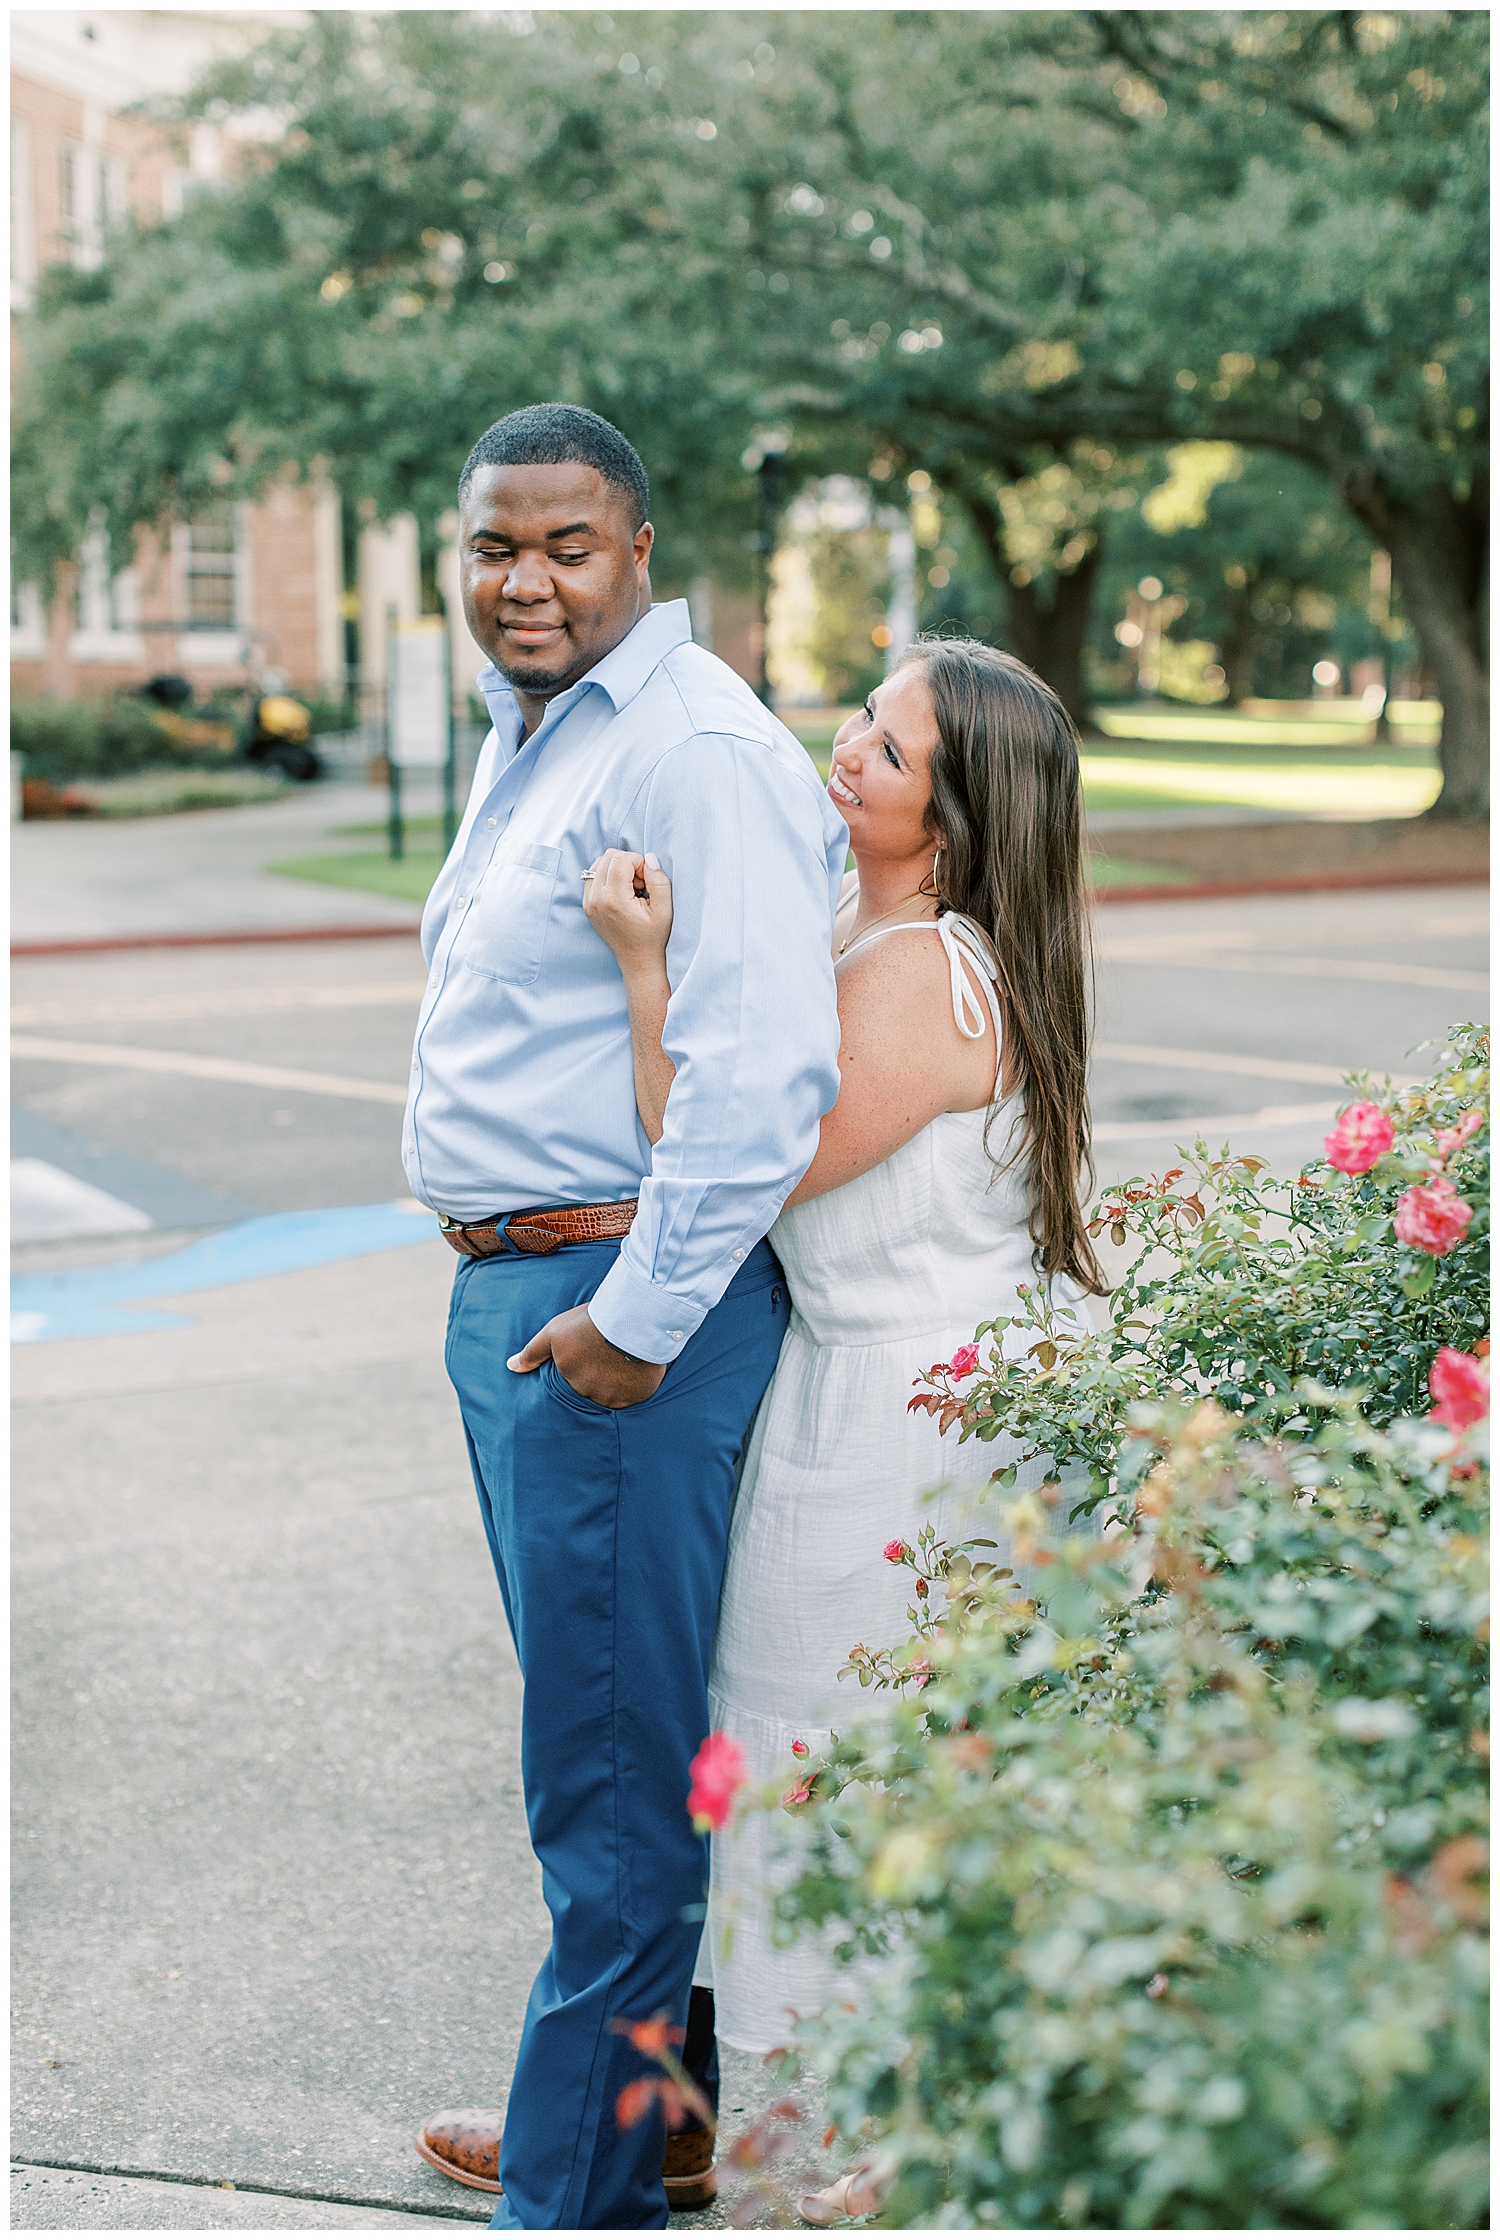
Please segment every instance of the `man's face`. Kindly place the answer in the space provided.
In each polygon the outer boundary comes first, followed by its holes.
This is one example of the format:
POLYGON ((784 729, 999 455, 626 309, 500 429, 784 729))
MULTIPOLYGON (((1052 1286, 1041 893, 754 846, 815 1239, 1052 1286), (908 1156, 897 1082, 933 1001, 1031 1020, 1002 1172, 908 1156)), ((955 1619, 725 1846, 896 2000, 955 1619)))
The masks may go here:
POLYGON ((463 498, 460 527, 461 582, 465 613, 471 633, 516 691, 546 700, 580 679, 625 637, 650 604, 648 561, 654 534, 649 523, 633 530, 625 494, 586 463, 486 466, 477 469, 463 498))

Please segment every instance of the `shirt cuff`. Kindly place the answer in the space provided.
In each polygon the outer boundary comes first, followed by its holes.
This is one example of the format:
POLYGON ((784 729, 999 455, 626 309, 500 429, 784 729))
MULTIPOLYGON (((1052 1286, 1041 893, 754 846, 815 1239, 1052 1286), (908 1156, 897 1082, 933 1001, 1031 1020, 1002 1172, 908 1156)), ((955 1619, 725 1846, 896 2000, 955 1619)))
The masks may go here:
POLYGON ((707 1308, 648 1280, 620 1257, 588 1303, 589 1317, 608 1342, 639 1359, 664 1366, 674 1360, 705 1318, 707 1308))

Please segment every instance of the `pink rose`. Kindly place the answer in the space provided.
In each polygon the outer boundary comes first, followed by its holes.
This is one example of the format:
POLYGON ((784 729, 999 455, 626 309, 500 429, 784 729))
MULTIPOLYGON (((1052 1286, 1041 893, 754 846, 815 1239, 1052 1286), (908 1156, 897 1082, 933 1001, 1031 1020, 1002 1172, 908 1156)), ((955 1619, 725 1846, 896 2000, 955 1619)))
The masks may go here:
POLYGON ((948 1366, 948 1373, 951 1378, 962 1379, 973 1374, 979 1363, 979 1350, 977 1345, 970 1343, 958 1349, 948 1366))
POLYGON ((806 1757, 809 1753, 809 1747, 805 1742, 799 1739, 794 1739, 791 1745, 792 1753, 798 1757, 806 1757))
POLYGON ((1429 1413, 1432 1420, 1461 1433, 1489 1414, 1489 1373, 1486 1364, 1474 1356, 1445 1346, 1438 1353, 1429 1371, 1429 1386, 1436 1405, 1429 1413))
POLYGON ((1324 1139, 1324 1156, 1328 1164, 1350 1175, 1366 1173, 1393 1146, 1394 1126, 1389 1115, 1373 1102, 1361 1102, 1350 1107, 1340 1115, 1333 1129, 1324 1139))
POLYGON ((1438 1257, 1444 1255, 1461 1241, 1471 1222, 1473 1209, 1459 1197, 1453 1182, 1441 1176, 1426 1184, 1413 1185, 1404 1192, 1397 1203, 1394 1219, 1395 1233, 1402 1243, 1438 1257))
POLYGON ((893 1564, 899 1564, 909 1560, 911 1552, 906 1543, 900 1539, 893 1539, 884 1546, 882 1553, 885 1560, 893 1564))
POLYGON ((709 1735, 690 1764, 692 1784, 687 1800, 687 1808, 698 1832, 721 1831, 728 1822, 736 1794, 749 1778, 744 1756, 738 1744, 722 1733, 714 1732, 709 1735))
POLYGON ((1484 1114, 1477 1110, 1470 1110, 1461 1116, 1452 1129, 1439 1131, 1436 1138, 1437 1149, 1441 1157, 1446 1158, 1459 1149, 1484 1123, 1484 1114))

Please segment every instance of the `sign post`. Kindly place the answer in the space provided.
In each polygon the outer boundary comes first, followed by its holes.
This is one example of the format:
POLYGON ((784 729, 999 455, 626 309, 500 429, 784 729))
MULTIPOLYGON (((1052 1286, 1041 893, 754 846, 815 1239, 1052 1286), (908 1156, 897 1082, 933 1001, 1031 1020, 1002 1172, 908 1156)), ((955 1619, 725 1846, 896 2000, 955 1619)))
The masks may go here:
POLYGON ((429 616, 406 622, 392 621, 389 635, 387 749, 390 789, 390 857, 399 861, 405 851, 401 804, 401 772, 411 768, 441 768, 444 774, 443 819, 445 852, 451 844, 455 827, 453 722, 447 625, 441 617, 429 616))

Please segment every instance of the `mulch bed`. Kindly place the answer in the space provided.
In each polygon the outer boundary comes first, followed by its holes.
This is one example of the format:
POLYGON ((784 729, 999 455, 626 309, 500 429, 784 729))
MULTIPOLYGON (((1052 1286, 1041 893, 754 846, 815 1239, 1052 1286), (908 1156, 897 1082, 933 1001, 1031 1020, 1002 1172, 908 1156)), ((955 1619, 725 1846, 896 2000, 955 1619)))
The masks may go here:
MULTIPOLYGON (((1372 821, 1307 820, 1135 830, 1098 835, 1099 851, 1138 865, 1160 865, 1191 882, 1151 889, 1153 896, 1175 893, 1185 899, 1199 890, 1267 890, 1413 883, 1470 882, 1488 878, 1489 824, 1457 823, 1418 817, 1372 821)), ((1147 890, 1118 887, 1107 891, 1118 898, 1147 890)))

